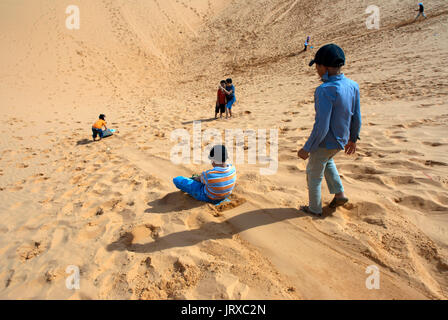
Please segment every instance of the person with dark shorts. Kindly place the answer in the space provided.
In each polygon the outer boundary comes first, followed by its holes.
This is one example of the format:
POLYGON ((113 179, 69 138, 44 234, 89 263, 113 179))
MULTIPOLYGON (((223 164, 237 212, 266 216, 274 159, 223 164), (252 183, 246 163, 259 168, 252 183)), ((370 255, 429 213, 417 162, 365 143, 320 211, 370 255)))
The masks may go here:
POLYGON ((426 16, 424 11, 424 7, 423 3, 420 2, 418 5, 419 5, 419 9, 415 10, 419 12, 416 18, 414 19, 416 20, 421 16, 423 16, 426 20, 427 16, 426 16))
POLYGON ((99 136, 100 141, 102 139, 104 135, 104 131, 102 130, 103 126, 107 131, 107 124, 105 120, 106 115, 102 114, 98 117, 100 118, 92 125, 92 133, 93 141, 96 141, 96 137, 99 136))
POLYGON ((216 106, 215 111, 215 119, 219 118, 217 116, 219 112, 220 114, 220 118, 222 119, 224 112, 225 114, 227 100, 226 99, 226 93, 225 93, 223 88, 226 84, 225 80, 222 80, 218 89, 217 96, 216 106))
POLYGON ((307 38, 304 45, 304 51, 307 51, 307 49, 310 43, 310 36, 307 36, 307 38))

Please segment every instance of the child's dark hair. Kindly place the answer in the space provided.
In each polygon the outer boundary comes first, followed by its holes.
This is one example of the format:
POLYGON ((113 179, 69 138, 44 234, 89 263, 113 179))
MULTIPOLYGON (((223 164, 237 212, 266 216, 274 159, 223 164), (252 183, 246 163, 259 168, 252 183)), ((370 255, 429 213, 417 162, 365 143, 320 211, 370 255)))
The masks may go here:
POLYGON ((226 84, 226 82, 227 81, 224 80, 220 81, 220 84, 226 84))
POLYGON ((225 146, 223 145, 216 145, 210 150, 209 159, 220 163, 225 163, 229 157, 228 156, 227 150, 225 146))
POLYGON ((99 117, 99 119, 104 120, 105 120, 105 115, 104 114, 100 114, 99 117))
POLYGON ((227 85, 228 84, 232 84, 232 80, 233 79, 229 78, 227 79, 226 80, 227 85))

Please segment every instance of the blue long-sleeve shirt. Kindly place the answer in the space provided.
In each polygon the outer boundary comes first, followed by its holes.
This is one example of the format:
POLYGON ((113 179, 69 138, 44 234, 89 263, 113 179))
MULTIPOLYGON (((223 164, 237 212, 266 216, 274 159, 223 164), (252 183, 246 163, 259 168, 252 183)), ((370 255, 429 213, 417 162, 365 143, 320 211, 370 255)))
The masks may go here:
POLYGON ((342 74, 329 77, 327 73, 322 79, 325 82, 315 90, 315 110, 316 112, 315 123, 311 134, 303 149, 308 152, 316 151, 320 147, 328 149, 344 149, 349 140, 353 142, 358 142, 361 125, 360 100, 359 84, 347 78, 342 74))

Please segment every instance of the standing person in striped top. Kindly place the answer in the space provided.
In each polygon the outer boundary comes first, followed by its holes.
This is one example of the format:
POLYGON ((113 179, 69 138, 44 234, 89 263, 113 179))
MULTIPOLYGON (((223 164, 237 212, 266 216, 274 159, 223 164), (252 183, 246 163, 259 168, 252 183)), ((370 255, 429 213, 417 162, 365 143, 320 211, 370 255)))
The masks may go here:
POLYGON ((228 198, 231 194, 236 184, 236 170, 234 166, 226 163, 228 159, 227 151, 224 145, 216 145, 211 149, 209 158, 212 162, 213 169, 204 172, 199 176, 195 176, 191 178, 182 177, 182 176, 174 178, 173 181, 177 188, 189 194, 200 201, 217 204, 228 198))

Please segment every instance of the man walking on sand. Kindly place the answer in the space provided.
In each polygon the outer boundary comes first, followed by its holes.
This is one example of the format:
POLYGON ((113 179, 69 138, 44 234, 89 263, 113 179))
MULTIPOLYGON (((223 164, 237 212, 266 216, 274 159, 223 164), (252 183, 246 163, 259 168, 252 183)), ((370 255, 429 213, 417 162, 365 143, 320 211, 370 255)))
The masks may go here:
POLYGON ((419 12, 416 18, 414 19, 417 20, 421 15, 426 19, 427 17, 424 12, 424 8, 423 3, 420 2, 419 5, 419 9, 415 10, 419 12))

